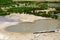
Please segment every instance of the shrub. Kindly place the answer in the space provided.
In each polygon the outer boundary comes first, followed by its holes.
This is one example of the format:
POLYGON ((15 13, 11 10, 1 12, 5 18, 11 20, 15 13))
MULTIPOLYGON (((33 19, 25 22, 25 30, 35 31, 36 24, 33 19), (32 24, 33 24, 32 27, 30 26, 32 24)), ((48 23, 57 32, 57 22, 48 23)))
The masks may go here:
POLYGON ((39 8, 43 10, 48 8, 48 5, 46 4, 42 4, 38 6, 41 7, 39 8))
POLYGON ((50 16, 55 19, 58 19, 58 17, 59 16, 55 15, 50 16))

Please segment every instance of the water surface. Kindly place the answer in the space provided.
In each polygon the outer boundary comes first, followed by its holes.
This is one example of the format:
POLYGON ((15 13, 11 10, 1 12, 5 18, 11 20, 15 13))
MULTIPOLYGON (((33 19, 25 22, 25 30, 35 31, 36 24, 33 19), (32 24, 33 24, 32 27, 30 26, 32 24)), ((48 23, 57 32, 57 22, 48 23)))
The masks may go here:
POLYGON ((38 19, 40 20, 36 20, 35 22, 23 22, 16 25, 8 26, 10 27, 5 28, 6 31, 11 32, 36 32, 47 31, 51 31, 52 29, 52 31, 57 29, 57 28, 59 24, 57 20, 51 19, 44 19, 46 20, 42 19, 38 19))

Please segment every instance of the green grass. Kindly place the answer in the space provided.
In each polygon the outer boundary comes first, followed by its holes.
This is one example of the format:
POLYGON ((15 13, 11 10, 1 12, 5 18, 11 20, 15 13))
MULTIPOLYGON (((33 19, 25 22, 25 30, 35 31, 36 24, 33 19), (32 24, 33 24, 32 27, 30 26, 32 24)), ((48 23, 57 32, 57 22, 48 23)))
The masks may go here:
POLYGON ((30 1, 18 1, 14 2, 11 0, 0 0, 0 14, 1 16, 8 15, 13 12, 18 13, 19 12, 20 13, 24 12, 26 14, 30 14, 38 16, 47 17, 49 17, 57 19, 58 17, 58 16, 54 14, 60 13, 60 7, 56 7, 58 8, 55 7, 53 8, 56 8, 57 11, 53 12, 49 12, 47 15, 45 12, 39 13, 40 12, 36 13, 35 10, 43 10, 49 8, 49 6, 45 3, 50 3, 48 2, 42 2, 30 1), (17 8, 14 6, 12 5, 16 5, 21 3, 21 4, 25 3, 26 6, 30 5, 34 5, 39 6, 37 8, 31 7, 17 7, 17 8), (13 8, 7 9, 7 12, 6 12, 2 10, 1 11, 1 7, 10 7, 11 6, 13 8), (31 12, 32 10, 33 12, 34 13, 31 12), (52 16, 52 14, 53 14, 53 15, 52 16))

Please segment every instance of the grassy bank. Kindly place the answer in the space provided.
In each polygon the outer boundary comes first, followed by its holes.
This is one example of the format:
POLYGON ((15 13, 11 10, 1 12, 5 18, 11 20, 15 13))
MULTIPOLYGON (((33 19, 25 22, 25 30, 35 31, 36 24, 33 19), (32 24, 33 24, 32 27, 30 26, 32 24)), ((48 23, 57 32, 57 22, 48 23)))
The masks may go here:
MULTIPOLYGON (((30 14, 38 16, 47 17, 49 17, 57 19, 59 17, 55 14, 60 13, 60 7, 53 7, 57 10, 55 11, 48 12, 48 14, 45 13, 47 12, 35 12, 35 10, 45 10, 51 7, 46 4, 50 3, 54 3, 52 2, 47 2, 49 1, 43 2, 31 1, 17 1, 13 2, 12 0, 1 0, 0 3, 0 14, 1 16, 8 15, 12 13, 18 13, 22 14, 20 13, 30 14), (4 8, 3 10, 1 9, 4 8), (5 10, 6 10, 6 11, 5 12, 5 10), (34 12, 31 12, 32 11, 34 12)), ((56 3, 60 3, 58 2, 53 2, 56 3)), ((53 8, 52 6, 51 8, 53 8)))

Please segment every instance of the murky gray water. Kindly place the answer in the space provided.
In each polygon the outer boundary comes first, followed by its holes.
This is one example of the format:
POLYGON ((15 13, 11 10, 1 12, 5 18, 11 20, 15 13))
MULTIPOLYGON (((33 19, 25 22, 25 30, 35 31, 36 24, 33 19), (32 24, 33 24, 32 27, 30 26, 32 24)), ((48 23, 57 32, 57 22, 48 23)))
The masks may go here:
POLYGON ((49 30, 49 31, 54 30, 56 30, 58 26, 57 20, 49 19, 44 20, 40 19, 41 20, 38 20, 34 22, 30 23, 31 22, 23 22, 16 25, 10 26, 4 29, 7 31, 10 32, 39 32, 49 30))
POLYGON ((1 16, 0 17, 0 21, 3 22, 16 22, 16 21, 5 17, 1 16))
POLYGON ((46 3, 51 7, 60 7, 60 3, 46 3))

